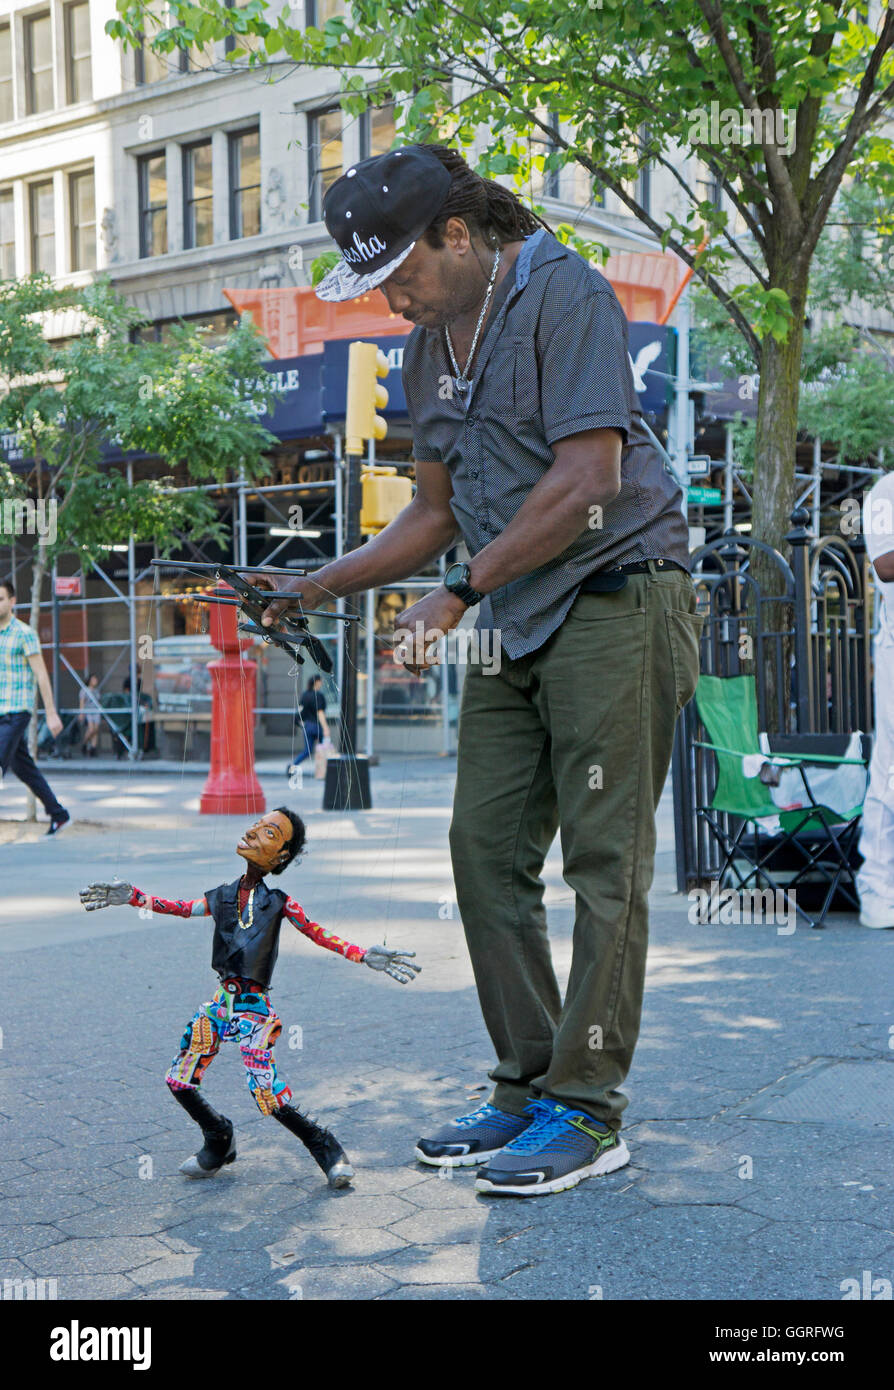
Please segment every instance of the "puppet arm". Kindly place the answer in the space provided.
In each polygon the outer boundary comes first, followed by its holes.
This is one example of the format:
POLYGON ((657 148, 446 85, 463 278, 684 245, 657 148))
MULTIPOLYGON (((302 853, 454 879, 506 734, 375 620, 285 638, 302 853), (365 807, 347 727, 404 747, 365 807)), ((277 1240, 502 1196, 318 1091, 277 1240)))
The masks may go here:
POLYGON ((363 961, 367 951, 363 948, 350 943, 328 931, 318 924, 308 920, 301 906, 294 900, 289 898, 283 910, 285 915, 299 931, 319 946, 338 953, 353 962, 359 963, 363 961))
POLYGON ((391 977, 401 983, 409 983, 422 968, 412 964, 408 960, 416 953, 390 949, 383 946, 363 948, 347 942, 313 922, 309 921, 298 903, 290 898, 284 908, 284 913, 298 930, 319 945, 341 954, 351 961, 362 962, 377 971, 383 971, 391 977))
POLYGON ((112 883, 104 882, 93 882, 79 892, 80 901, 87 911, 93 911, 112 906, 128 905, 139 908, 148 908, 160 914, 175 915, 187 917, 209 915, 205 897, 195 900, 180 900, 172 901, 149 896, 130 884, 116 881, 112 883))
POLYGON ((210 914, 205 897, 194 900, 169 900, 149 895, 134 887, 127 905, 140 908, 149 908, 153 913, 185 917, 206 916, 210 914))

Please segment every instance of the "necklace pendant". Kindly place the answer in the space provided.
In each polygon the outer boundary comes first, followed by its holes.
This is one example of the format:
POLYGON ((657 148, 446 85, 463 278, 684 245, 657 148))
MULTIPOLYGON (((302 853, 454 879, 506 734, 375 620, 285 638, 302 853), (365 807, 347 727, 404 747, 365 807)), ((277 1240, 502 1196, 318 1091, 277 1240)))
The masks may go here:
POLYGON ((456 390, 461 395, 465 395, 470 388, 471 382, 463 374, 454 378, 456 390))

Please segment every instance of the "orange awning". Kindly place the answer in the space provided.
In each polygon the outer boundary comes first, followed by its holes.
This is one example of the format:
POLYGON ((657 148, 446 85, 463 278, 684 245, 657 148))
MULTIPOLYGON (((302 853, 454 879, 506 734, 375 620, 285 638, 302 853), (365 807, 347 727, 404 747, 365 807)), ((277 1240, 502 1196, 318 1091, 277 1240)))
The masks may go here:
MULTIPOLYGON (((241 316, 247 313, 267 340, 272 359, 319 353, 327 340, 406 334, 411 330, 406 320, 390 311, 382 291, 376 289, 358 299, 333 304, 319 300, 310 286, 278 289, 224 289, 225 296, 241 316)), ((646 252, 621 252, 611 257, 602 271, 616 292, 628 320, 659 321, 680 281, 683 267, 675 255, 646 252)))

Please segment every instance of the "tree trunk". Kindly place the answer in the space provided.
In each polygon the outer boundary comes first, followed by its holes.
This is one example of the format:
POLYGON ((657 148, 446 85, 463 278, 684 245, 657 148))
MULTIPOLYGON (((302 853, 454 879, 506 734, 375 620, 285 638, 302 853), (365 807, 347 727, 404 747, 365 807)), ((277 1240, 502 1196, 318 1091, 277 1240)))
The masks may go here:
MULTIPOLYGON (((35 631, 39 631, 41 593, 46 567, 43 548, 36 543, 34 553, 29 621, 35 631)), ((37 734, 39 702, 39 696, 36 694, 27 736, 29 752, 35 759, 37 754, 37 734)), ((30 788, 27 793, 27 809, 26 820, 37 821, 37 801, 30 788)))
MULTIPOLYGON (((806 284, 793 284, 783 276, 772 283, 788 293, 794 317, 784 344, 768 335, 761 344, 759 400, 756 426, 752 524, 752 536, 779 551, 787 560, 789 551, 784 539, 791 526, 790 518, 795 496, 795 467, 800 374, 803 343, 806 284)), ((789 724, 791 670, 790 666, 791 640, 783 640, 781 664, 774 643, 767 644, 763 673, 767 731, 774 732, 787 731, 789 724)), ((781 571, 770 558, 756 552, 751 564, 763 598, 783 592, 781 571)), ((792 625, 792 605, 776 600, 763 605, 763 632, 784 632, 792 625)))

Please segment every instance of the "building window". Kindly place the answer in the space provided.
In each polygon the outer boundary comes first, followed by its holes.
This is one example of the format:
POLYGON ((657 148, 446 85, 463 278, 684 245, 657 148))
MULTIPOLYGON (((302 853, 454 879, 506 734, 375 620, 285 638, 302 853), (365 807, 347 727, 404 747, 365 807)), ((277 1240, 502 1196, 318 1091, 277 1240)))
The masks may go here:
POLYGON ((92 100, 92 80, 89 3, 80 2, 67 5, 65 11, 66 68, 67 99, 70 104, 92 100))
POLYGON ((234 133, 229 139, 230 238, 237 239, 260 234, 260 199, 261 185, 259 129, 234 133))
POLYGON ((207 141, 184 148, 183 153, 184 225, 184 244, 187 249, 211 245, 213 241, 212 149, 211 141, 207 141))
POLYGON ((345 0, 305 0, 305 21, 306 27, 322 28, 328 19, 339 16, 344 16, 346 9, 345 0))
POLYGON ((0 123, 11 121, 14 117, 12 48, 11 29, 10 24, 0 27, 0 123))
POLYGON ((364 113, 361 119, 360 138, 361 159, 377 156, 387 152, 391 149, 395 136, 395 119, 393 102, 382 107, 371 109, 364 113))
POLYGON ((308 121, 310 156, 309 179, 309 221, 321 221, 323 200, 327 190, 341 174, 343 169, 342 136, 342 114, 340 108, 336 107, 309 114, 308 121))
POLYGON ((572 166, 572 200, 575 205, 584 208, 605 208, 605 189, 584 166, 575 161, 572 166))
POLYGON ((30 184, 31 272, 43 271, 51 275, 56 274, 54 188, 53 181, 30 184))
MULTIPOLYGON (((622 181, 626 192, 636 201, 645 213, 650 214, 651 185, 650 168, 647 162, 640 163, 649 138, 647 127, 643 126, 627 144, 625 152, 627 162, 640 164, 636 176, 622 181)), ((626 204, 622 204, 622 211, 630 213, 626 204)))
POLYGON ((696 165, 695 190, 697 202, 709 202, 715 207, 720 208, 722 199, 722 190, 720 180, 716 173, 707 162, 699 159, 696 165))
POLYGON ((70 178, 71 262, 73 270, 87 270, 96 268, 96 223, 94 175, 92 170, 74 173, 70 178))
POLYGON ((207 346, 216 346, 224 340, 228 332, 238 324, 239 316, 234 310, 228 309, 208 314, 197 315, 188 317, 157 320, 131 331, 131 340, 135 342, 164 342, 170 339, 172 327, 181 325, 193 330, 201 330, 203 340, 207 346))
POLYGON ((167 195, 166 160, 164 152, 142 156, 138 162, 140 253, 141 258, 165 254, 167 250, 167 195))
POLYGON ((168 27, 167 0, 151 0, 145 11, 147 17, 151 17, 155 22, 148 26, 141 39, 141 43, 135 54, 136 78, 137 85, 146 85, 163 80, 175 72, 178 61, 176 52, 168 55, 156 53, 151 46, 151 40, 160 30, 168 27))
POLYGON ((13 279, 16 273, 15 256, 14 197, 12 189, 0 190, 0 279, 13 279))
POLYGON ((54 105, 52 32, 49 11, 24 19, 26 81, 27 85, 27 114, 36 114, 52 109, 54 105))
MULTIPOLYGON (((240 49, 240 57, 243 51, 256 51, 262 46, 262 40, 259 35, 250 33, 244 33, 237 35, 231 34, 225 35, 224 50, 227 54, 240 49)), ((243 6, 234 5, 233 0, 225 0, 226 8, 242 9, 243 6)))

